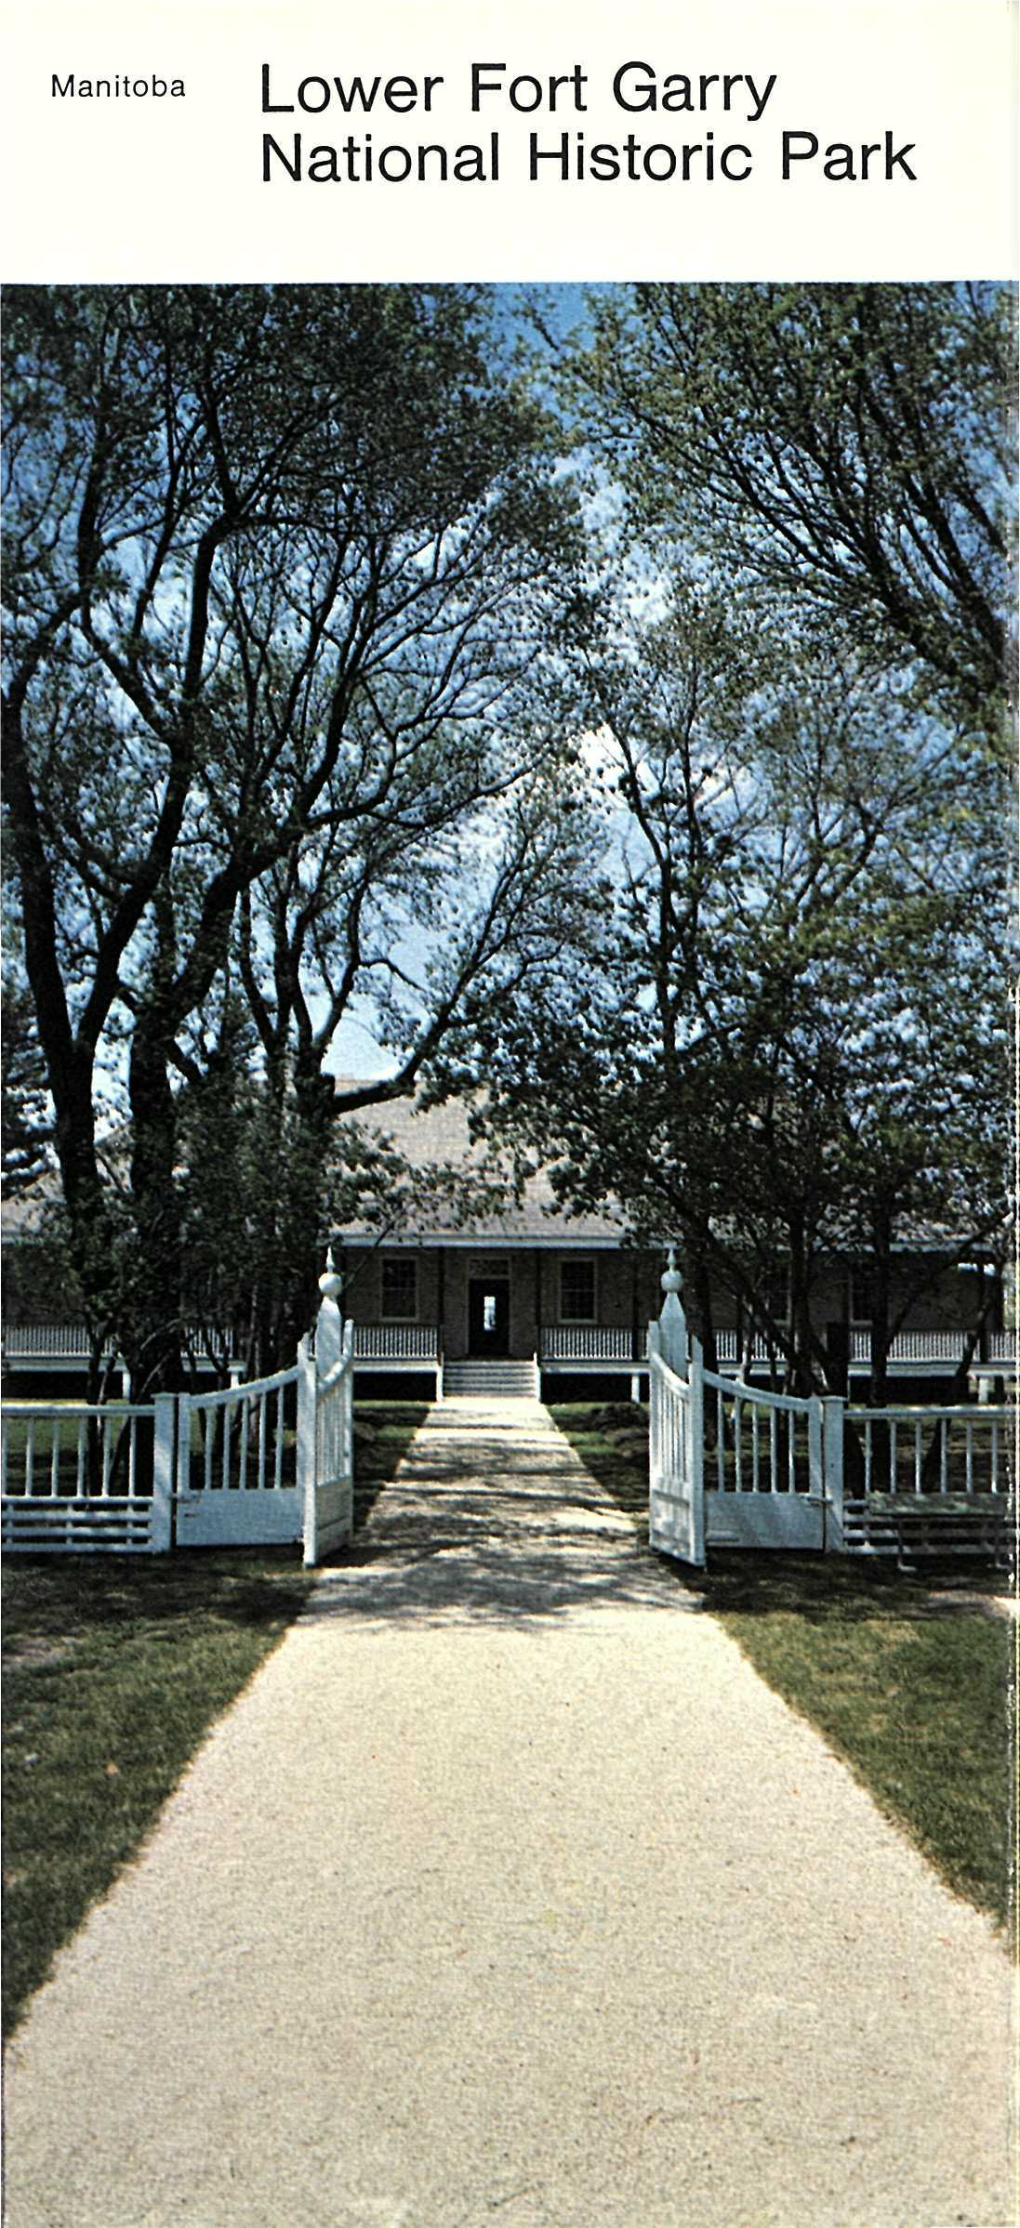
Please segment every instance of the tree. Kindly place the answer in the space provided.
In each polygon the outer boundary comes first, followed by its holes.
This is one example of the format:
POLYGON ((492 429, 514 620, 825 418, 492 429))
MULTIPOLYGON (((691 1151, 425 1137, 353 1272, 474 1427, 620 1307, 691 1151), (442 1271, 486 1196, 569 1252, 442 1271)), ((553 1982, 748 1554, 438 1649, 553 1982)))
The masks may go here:
MULTIPOLYGON (((324 922, 352 984, 363 962, 356 926, 369 900, 444 838, 451 848, 479 808, 511 795, 558 738, 556 710, 540 732, 532 710, 517 757, 508 743, 493 781, 485 743, 522 708, 575 592, 576 527, 569 492, 558 482, 552 429, 509 371, 478 290, 283 289, 14 290, 7 317, 7 802, 24 928, 25 959, 55 1111, 55 1136, 78 1276, 102 1312, 102 1262, 114 1254, 111 1202, 97 1147, 97 1101, 104 1062, 123 1075, 130 1126, 130 1201, 140 1269, 120 1335, 140 1388, 179 1378, 183 1267, 177 1185, 179 1079, 202 1073, 208 1010, 233 992, 239 968, 258 1023, 265 1022, 264 967, 275 970, 276 1051, 309 1003, 299 977, 311 950, 324 983, 324 922)), ((442 993, 399 1071, 375 1096, 405 1088, 450 1003, 442 993)), ((503 900, 502 949, 535 864, 532 841, 503 900)), ((480 972, 465 947, 458 959, 466 988, 480 972)))
POLYGON ((293 1093, 278 1104, 252 1061, 254 1030, 243 1000, 236 998, 223 1010, 218 1041, 197 1079, 181 1092, 178 1114, 179 1174, 177 1192, 186 1275, 183 1339, 186 1367, 194 1371, 199 1355, 211 1357, 225 1383, 236 1354, 247 1377, 262 1375, 278 1357, 293 1356, 295 1293, 305 1309, 297 1328, 304 1331, 314 1309, 315 1273, 321 1262, 323 1241, 332 1231, 356 1224, 381 1241, 419 1226, 422 1215, 455 1221, 495 1206, 498 1195, 483 1170, 466 1176, 463 1168, 413 1168, 389 1137, 350 1118, 330 1122, 330 1153, 324 1165, 293 1093), (306 1256, 299 1244, 312 1221, 306 1256))
POLYGON ((833 1381, 839 1360, 827 1350, 814 1301, 821 1274, 848 1251, 867 1264, 879 1295, 873 1394, 883 1397, 888 1346, 906 1307, 936 1272, 931 1255, 918 1254, 914 1286, 892 1303, 893 1251, 909 1226, 941 1234, 942 1259, 998 1243, 1003 1223, 1002 1140, 1006 1101, 1004 937, 998 930, 994 799, 978 765, 892 685, 823 663, 801 664, 796 678, 699 588, 653 624, 635 623, 629 593, 593 664, 591 710, 620 856, 612 902, 548 1000, 484 1031, 483 1065, 501 1126, 552 1160, 562 1198, 584 1211, 613 1194, 643 1237, 680 1240, 687 1307, 711 1357, 714 1349, 713 1293, 722 1284, 737 1296, 749 1326, 766 1335, 798 1389, 833 1381))
POLYGON ((2 1032, 0 1036, 3 1106, 3 1197, 16 1198, 35 1184, 51 1165, 52 1122, 48 1101, 46 1072, 35 1029, 31 1002, 24 984, 9 970, 5 975, 2 988, 2 1032))
POLYGON ((809 613, 880 668, 917 672, 929 707, 1002 758, 1009 677, 1011 427, 1008 413, 1016 357, 1009 289, 986 286, 910 285, 692 287, 658 283, 594 298, 594 342, 568 362, 567 378, 584 434, 626 486, 634 522, 644 531, 693 543, 738 581, 756 581, 792 615, 809 613))

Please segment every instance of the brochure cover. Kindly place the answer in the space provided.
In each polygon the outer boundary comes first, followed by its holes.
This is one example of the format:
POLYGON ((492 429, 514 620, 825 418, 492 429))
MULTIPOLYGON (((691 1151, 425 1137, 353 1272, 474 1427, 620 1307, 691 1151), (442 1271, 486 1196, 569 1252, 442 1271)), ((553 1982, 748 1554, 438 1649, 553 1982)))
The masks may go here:
POLYGON ((375 8, 6 0, 0 164, 4 194, 4 1327, 6 2216, 13 2228, 306 2228, 1003 2228, 1020 2221, 1013 1963, 1017 1276, 1013 1183, 1016 368, 1016 12, 994 0, 727 0, 723 8, 383 0, 375 8))

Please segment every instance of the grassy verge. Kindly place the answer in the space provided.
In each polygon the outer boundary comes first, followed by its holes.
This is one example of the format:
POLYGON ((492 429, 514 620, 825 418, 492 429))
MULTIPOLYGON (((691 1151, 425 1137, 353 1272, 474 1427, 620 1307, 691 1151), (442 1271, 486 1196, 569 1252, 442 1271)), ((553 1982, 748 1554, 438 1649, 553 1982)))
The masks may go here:
MULTIPOLYGON (((1010 1695, 1015 1636, 1006 1621, 986 1613, 992 1599, 1006 1584, 984 1568, 931 1567, 915 1580, 891 1567, 854 1558, 715 1553, 695 1582, 708 1607, 732 1633, 762 1677, 821 1732, 869 1789, 883 1811, 908 1832, 952 1887, 1004 1923, 1008 1917, 1012 1754, 1010 1695)), ((551 1411, 590 1468, 642 1530, 647 1522, 647 1447, 633 1409, 577 1407, 551 1411)))
POLYGON ((225 1710, 297 1612, 310 1582, 294 1549, 183 1553, 166 1558, 62 1557, 11 1560, 4 1571, 4 1939, 3 2024, 7 2033, 28 1997, 46 1976, 52 1957, 127 1862, 209 1727, 225 1710))
MULTIPOLYGON (((164 1558, 84 1556, 9 1559, 3 1574, 4 2032, 9 2032, 61 1946, 131 1857, 210 1726, 226 1710, 297 1613, 312 1582, 296 1547, 270 1550, 192 1551, 164 1558)), ((362 1523, 425 1412, 424 1407, 357 1404, 356 1415, 356 1523, 362 1523)))
POLYGON ((354 1509, 356 1532, 363 1527, 382 1489, 392 1477, 399 1461, 428 1412, 426 1404, 358 1401, 355 1407, 355 1486, 354 1509))

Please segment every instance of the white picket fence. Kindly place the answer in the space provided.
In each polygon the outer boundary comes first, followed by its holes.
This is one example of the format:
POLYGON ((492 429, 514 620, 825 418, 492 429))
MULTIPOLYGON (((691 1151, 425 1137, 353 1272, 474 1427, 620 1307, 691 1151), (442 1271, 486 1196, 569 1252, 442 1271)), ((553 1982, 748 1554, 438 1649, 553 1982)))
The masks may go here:
POLYGON ((2 1418, 2 1491, 0 1495, 2 1541, 5 1552, 52 1553, 81 1552, 160 1553, 171 1546, 175 1405, 171 1396, 159 1396, 151 1405, 40 1406, 24 1403, 5 1403, 2 1418))
POLYGON ((1014 1415, 1003 1406, 850 1408, 842 1398, 782 1396, 705 1370, 700 1345, 689 1341, 678 1297, 679 1278, 672 1266, 663 1279, 666 1296, 659 1323, 650 1325, 650 1544, 697 1566, 711 1546, 895 1555, 904 1562, 922 1555, 992 1554, 1007 1560, 1015 1527, 1014 1415))
POLYGON ((895 1554, 904 1561, 920 1554, 961 1555, 982 1552, 1006 1563, 1015 1537, 1015 1479, 1012 1460, 1016 1417, 1004 1406, 854 1408, 833 1401, 834 1416, 827 1458, 832 1544, 847 1553, 895 1554))
POLYGON ((350 1538, 353 1527, 353 1326, 343 1327, 335 1297, 340 1284, 330 1265, 323 1277, 313 1356, 310 1340, 302 1341, 296 1366, 270 1377, 201 1396, 159 1396, 148 1406, 4 1403, 2 1413, 2 1534, 5 1550, 34 1553, 84 1552, 156 1553, 179 1547, 266 1545, 303 1540, 305 1563, 317 1563, 350 1538))

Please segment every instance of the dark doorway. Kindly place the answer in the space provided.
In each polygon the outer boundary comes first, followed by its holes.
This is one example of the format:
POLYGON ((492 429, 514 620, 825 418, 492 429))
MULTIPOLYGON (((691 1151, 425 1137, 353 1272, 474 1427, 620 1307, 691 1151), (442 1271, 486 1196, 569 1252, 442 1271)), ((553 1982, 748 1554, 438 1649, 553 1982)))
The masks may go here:
POLYGON ((469 1352, 472 1357, 506 1357, 509 1352, 510 1307, 508 1279, 470 1278, 469 1283, 469 1352))

